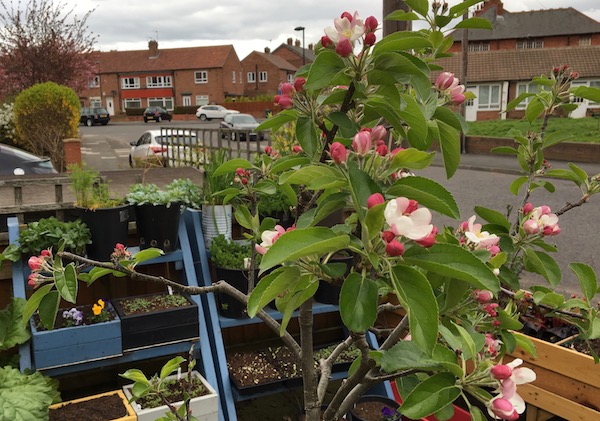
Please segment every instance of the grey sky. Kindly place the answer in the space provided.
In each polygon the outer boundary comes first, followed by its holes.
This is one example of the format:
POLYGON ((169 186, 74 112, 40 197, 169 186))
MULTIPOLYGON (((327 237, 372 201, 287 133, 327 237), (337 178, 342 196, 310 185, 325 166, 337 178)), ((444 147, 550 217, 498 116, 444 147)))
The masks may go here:
MULTIPOLYGON (((263 51, 265 47, 275 48, 290 37, 301 39, 302 33, 293 29, 298 26, 304 26, 306 45, 317 42, 323 34, 323 28, 333 25, 333 19, 346 10, 352 13, 356 10, 363 19, 372 15, 382 22, 382 0, 357 0, 335 1, 311 0, 284 1, 278 0, 177 0, 153 2, 138 0, 55 0, 73 7, 77 15, 81 16, 87 11, 95 8, 88 21, 90 30, 99 36, 96 48, 105 51, 113 49, 122 50, 146 49, 148 40, 158 38, 159 48, 170 48, 212 45, 233 44, 240 59, 254 50, 263 51)), ((544 9, 573 7, 600 22, 600 5, 597 0, 504 0, 504 9, 513 12, 544 9)), ((450 5, 457 4, 459 0, 449 0, 450 5)))

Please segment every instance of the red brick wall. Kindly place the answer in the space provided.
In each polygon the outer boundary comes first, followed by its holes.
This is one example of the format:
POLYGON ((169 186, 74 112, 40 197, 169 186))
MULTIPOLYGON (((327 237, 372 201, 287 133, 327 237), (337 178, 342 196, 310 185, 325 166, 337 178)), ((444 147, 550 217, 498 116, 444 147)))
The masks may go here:
POLYGON ((287 48, 283 47, 279 48, 276 52, 272 53, 283 58, 296 67, 299 68, 303 65, 302 62, 302 57, 296 54, 287 48))
POLYGON ((281 69, 268 60, 261 54, 257 52, 253 52, 242 61, 246 83, 245 95, 250 97, 260 95, 274 95, 278 93, 279 84, 286 81, 287 74, 286 70, 281 69), (247 83, 246 73, 253 72, 256 74, 256 83, 247 83), (267 74, 267 82, 259 82, 259 73, 266 70, 267 74))

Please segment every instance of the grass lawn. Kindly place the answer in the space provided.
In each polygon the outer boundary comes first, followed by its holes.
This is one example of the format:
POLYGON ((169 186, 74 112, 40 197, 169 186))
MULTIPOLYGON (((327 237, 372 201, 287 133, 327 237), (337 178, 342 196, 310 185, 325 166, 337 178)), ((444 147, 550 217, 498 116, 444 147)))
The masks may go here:
MULTIPOLYGON (((571 133, 573 137, 567 141, 576 142, 585 142, 600 143, 600 119, 591 117, 578 119, 564 118, 550 118, 547 130, 548 133, 558 131, 571 133)), ((494 120, 469 122, 469 128, 468 135, 475 135, 497 137, 512 137, 507 134, 513 128, 518 130, 525 134, 528 131, 539 131, 542 123, 542 119, 539 119, 531 125, 525 120, 508 119, 506 120, 494 120)))

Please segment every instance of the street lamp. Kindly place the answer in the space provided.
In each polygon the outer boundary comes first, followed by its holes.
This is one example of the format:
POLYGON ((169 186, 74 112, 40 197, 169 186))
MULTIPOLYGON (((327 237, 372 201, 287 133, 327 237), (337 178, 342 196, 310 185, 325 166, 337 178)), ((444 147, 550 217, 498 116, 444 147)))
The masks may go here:
POLYGON ((302 60, 303 66, 305 63, 305 27, 301 26, 299 26, 295 28, 294 27, 295 31, 302 31, 302 60))

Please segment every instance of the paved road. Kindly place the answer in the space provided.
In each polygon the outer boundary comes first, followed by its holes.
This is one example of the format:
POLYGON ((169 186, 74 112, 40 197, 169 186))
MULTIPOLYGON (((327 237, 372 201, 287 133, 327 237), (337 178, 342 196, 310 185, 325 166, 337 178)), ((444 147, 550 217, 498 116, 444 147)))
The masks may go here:
MULTIPOLYGON (((447 180, 438 155, 433 166, 418 173, 441 183, 453 193, 459 206, 463 220, 474 214, 474 206, 481 205, 506 214, 506 204, 516 207, 520 206, 521 199, 511 194, 508 189, 519 169, 514 159, 506 156, 462 155, 460 168, 452 179, 447 180)), ((600 211, 600 195, 591 198, 588 204, 570 211, 560 218, 561 234, 552 238, 561 251, 556 257, 563 272, 563 283, 559 289, 568 294, 579 291, 576 278, 568 268, 568 262, 579 261, 592 265, 600 276, 600 237, 597 233, 599 228, 598 215, 600 211)), ((143 131, 154 127, 155 123, 142 123, 129 122, 81 128, 83 159, 99 170, 129 169, 127 158, 130 141, 138 138, 143 131)), ((568 202, 575 202, 580 198, 579 191, 573 183, 561 180, 553 180, 557 192, 551 194, 542 189, 536 190, 530 201, 536 205, 548 204, 553 210, 558 210, 568 202)), ((173 126, 182 127, 217 128, 219 123, 213 122, 186 121, 184 122, 171 122, 173 126)), ((457 222, 443 216, 435 215, 434 222, 439 228, 443 225, 456 226, 457 222)), ((600 173, 600 163, 596 164, 578 164, 591 175, 600 173)), ((555 168, 564 168, 568 164, 564 162, 551 162, 555 168)))

